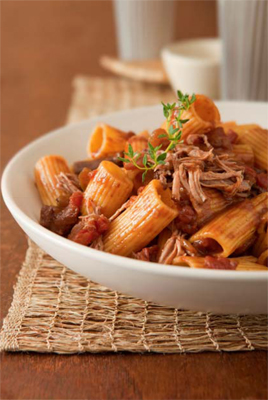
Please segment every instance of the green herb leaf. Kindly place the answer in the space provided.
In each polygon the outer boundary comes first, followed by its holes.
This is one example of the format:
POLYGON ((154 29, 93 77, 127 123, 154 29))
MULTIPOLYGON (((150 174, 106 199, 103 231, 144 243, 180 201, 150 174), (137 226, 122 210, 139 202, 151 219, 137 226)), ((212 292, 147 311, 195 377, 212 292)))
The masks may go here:
POLYGON ((154 151, 155 153, 162 148, 162 144, 160 144, 160 145, 154 148, 154 151))
POLYGON ((191 97, 190 104, 192 104, 196 99, 196 95, 193 93, 191 97))
POLYGON ((167 105, 166 105, 162 102, 161 102, 163 106, 163 113, 166 119, 167 117, 168 119, 169 113, 168 109, 167 105))
POLYGON ((155 154, 155 150, 151 143, 149 141, 148 143, 149 149, 149 153, 150 157, 154 160, 155 154))
POLYGON ((119 160, 126 163, 130 163, 131 161, 131 160, 126 158, 120 157, 118 157, 119 160))
POLYGON ((148 159, 147 156, 147 154, 144 154, 143 161, 143 165, 146 167, 148 159))
POLYGON ((154 148, 152 144, 149 142, 148 141, 149 151, 150 149, 153 153, 154 152, 154 148))
POLYGON ((168 133, 172 136, 177 132, 178 132, 179 128, 174 128, 171 124, 168 129, 168 133))
POLYGON ((169 123, 169 126, 167 134, 162 134, 157 137, 162 138, 167 138, 170 142, 166 149, 157 156, 157 152, 162 148, 162 144, 155 147, 149 142, 148 145, 148 153, 143 154, 142 165, 136 161, 141 157, 142 157, 140 153, 134 151, 130 143, 128 146, 128 152, 123 153, 130 158, 122 157, 118 157, 119 160, 128 163, 132 162, 135 167, 140 170, 143 170, 142 181, 144 182, 146 175, 149 170, 154 170, 158 165, 165 164, 168 152, 173 150, 178 143, 184 143, 181 139, 183 124, 187 123, 190 120, 181 118, 184 110, 188 110, 196 99, 195 93, 191 97, 187 94, 183 94, 179 89, 177 92, 178 100, 178 104, 175 103, 171 104, 170 103, 164 104, 162 101, 164 115, 169 123), (176 115, 172 114, 176 108, 176 115))
POLYGON ((134 152, 131 144, 129 144, 128 147, 128 155, 132 158, 134 156, 134 152))
POLYGON ((170 151, 174 149, 176 147, 177 143, 172 143, 172 145, 170 147, 170 151))
POLYGON ((179 89, 177 92, 177 96, 180 101, 182 101, 183 97, 184 97, 181 91, 179 89))
POLYGON ((179 141, 181 137, 182 132, 180 130, 177 135, 176 135, 174 139, 177 141, 179 141))
POLYGON ((142 175, 142 183, 144 183, 147 172, 147 170, 145 170, 142 175))
POLYGON ((165 117, 165 118, 169 120, 170 119, 174 109, 176 105, 176 103, 170 104, 169 103, 165 104, 162 102, 161 102, 163 106, 163 113, 165 117))
POLYGON ((164 161, 166 159, 167 153, 165 153, 165 152, 157 156, 157 162, 162 161, 164 161))

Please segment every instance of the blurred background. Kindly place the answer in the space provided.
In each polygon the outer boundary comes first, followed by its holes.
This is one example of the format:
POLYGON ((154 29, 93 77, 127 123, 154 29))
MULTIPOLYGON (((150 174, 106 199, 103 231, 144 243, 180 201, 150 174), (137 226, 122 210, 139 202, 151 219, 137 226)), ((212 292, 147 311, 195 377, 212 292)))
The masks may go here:
MULTIPOLYGON (((64 123, 72 91, 71 83, 75 75, 80 74, 102 76, 111 74, 100 66, 99 60, 102 55, 117 56, 116 28, 113 5, 112 1, 47 1, 2 1, 1 5, 2 97, 2 133, 21 129, 21 146, 26 132, 29 141, 29 136, 34 137, 64 123)), ((189 0, 176 2, 175 10, 174 39, 181 39, 199 37, 213 37, 217 35, 217 27, 216 4, 215 0, 205 1, 196 1, 189 0)), ((9 140, 7 136, 2 135, 2 141, 9 140)))
POLYGON ((263 87, 262 101, 267 94, 267 0, 217 0, 141 1, 118 0, 100 1, 1 1, 1 69, 2 91, 2 145, 9 144, 11 133, 19 129, 20 134, 15 148, 20 148, 32 139, 64 123, 72 92, 72 81, 76 75, 108 76, 117 71, 135 73, 138 65, 129 65, 121 62, 133 58, 143 62, 143 58, 157 59, 156 76, 153 63, 149 65, 149 70, 145 68, 145 75, 170 82, 173 87, 187 83, 186 90, 191 82, 197 90, 205 82, 204 92, 214 98, 233 98, 248 99, 254 87, 256 100, 260 91, 259 87, 263 87), (235 88, 235 93, 231 92, 215 90, 215 83, 211 77, 219 83, 219 43, 203 42, 196 47, 196 42, 192 47, 191 54, 185 54, 185 48, 169 47, 163 55, 166 72, 159 71, 160 53, 156 55, 158 47, 165 47, 167 41, 173 42, 196 38, 215 38, 220 35, 225 44, 221 50, 223 57, 224 75, 221 80, 221 86, 235 88), (183 60, 196 59, 193 71, 187 64, 185 70, 180 70, 179 57, 183 56, 183 60), (263 67, 261 74, 255 73, 255 81, 247 85, 249 75, 258 70, 260 63, 263 67), (226 74, 226 70, 233 77, 233 82, 226 74), (136 49, 143 46, 143 54, 136 49), (132 7, 139 4, 140 11, 132 7), (136 28, 134 36, 130 31, 136 28), (252 66, 248 60, 254 60, 252 66), (146 46, 154 52, 146 50, 146 46))

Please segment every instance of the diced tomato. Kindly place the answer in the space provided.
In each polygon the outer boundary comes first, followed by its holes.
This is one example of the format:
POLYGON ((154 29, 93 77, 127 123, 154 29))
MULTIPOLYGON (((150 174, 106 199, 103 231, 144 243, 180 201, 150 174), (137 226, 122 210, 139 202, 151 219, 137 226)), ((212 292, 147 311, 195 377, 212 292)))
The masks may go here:
POLYGON ((257 185, 263 189, 268 190, 268 175, 265 173, 259 173, 258 175, 257 173, 256 179, 257 185))

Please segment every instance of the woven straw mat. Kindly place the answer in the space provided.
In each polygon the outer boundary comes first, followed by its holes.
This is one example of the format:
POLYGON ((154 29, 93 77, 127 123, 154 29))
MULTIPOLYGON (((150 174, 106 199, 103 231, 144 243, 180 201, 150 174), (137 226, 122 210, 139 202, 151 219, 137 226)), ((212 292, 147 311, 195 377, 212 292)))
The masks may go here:
MULTIPOLYGON (((268 350, 267 315, 248 316, 226 315, 216 315, 183 311, 154 304, 119 293, 97 284, 73 272, 50 257, 29 240, 29 247, 15 287, 12 304, 4 321, 1 336, 1 349, 11 351, 51 352, 68 354, 80 352, 115 352, 120 351, 174 353, 212 351, 241 351, 259 349, 268 350)), ((74 80, 74 93, 68 117, 68 124, 92 116, 120 109, 153 104, 174 99, 169 88, 156 86, 115 78, 101 78, 79 77, 74 80)))

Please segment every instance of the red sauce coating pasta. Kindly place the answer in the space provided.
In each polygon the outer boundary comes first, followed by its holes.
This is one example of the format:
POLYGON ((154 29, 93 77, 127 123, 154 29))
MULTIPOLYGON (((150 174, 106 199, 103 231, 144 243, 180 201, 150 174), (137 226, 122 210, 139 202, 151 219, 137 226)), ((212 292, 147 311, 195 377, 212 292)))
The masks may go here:
POLYGON ((238 264, 238 262, 234 260, 229 259, 222 257, 217 257, 207 256, 206 255, 204 264, 205 268, 212 269, 218 269, 231 270, 235 270, 238 264))

